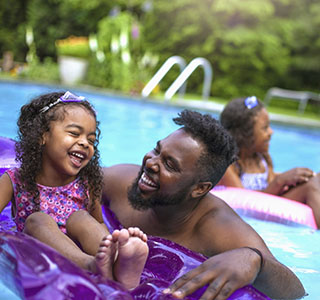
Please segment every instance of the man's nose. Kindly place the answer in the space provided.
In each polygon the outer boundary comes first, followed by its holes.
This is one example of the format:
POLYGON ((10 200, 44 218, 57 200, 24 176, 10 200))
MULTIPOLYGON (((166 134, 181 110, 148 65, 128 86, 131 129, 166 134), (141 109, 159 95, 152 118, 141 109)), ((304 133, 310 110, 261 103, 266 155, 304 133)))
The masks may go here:
POLYGON ((158 172, 160 170, 159 163, 159 157, 154 155, 149 157, 146 160, 146 161, 145 165, 147 169, 152 171, 154 172, 158 172))

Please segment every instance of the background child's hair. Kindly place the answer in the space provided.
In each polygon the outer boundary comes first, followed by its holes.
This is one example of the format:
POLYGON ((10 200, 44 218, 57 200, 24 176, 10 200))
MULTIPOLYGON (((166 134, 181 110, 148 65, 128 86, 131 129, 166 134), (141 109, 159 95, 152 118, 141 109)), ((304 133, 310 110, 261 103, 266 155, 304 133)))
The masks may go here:
MULTIPOLYGON (((248 108, 245 104, 245 98, 238 98, 232 100, 227 104, 223 110, 220 115, 220 121, 223 127, 229 131, 236 141, 239 150, 243 148, 249 149, 254 143, 254 133, 255 117, 264 107, 263 103, 257 98, 257 104, 253 107, 248 108)), ((272 161, 269 153, 263 153, 264 158, 267 160, 268 165, 272 166, 272 161)))
POLYGON ((257 105, 249 109, 244 102, 246 98, 238 98, 230 101, 225 107, 220 115, 220 121, 224 128, 228 130, 232 135, 235 139, 239 149, 243 148, 247 148, 252 146, 254 142, 253 130, 255 121, 254 118, 260 110, 264 107, 263 103, 257 98, 257 105))
POLYGON ((60 102, 45 112, 41 113, 40 110, 49 104, 54 102, 62 96, 65 92, 54 92, 42 95, 32 100, 21 108, 20 115, 18 121, 18 139, 15 146, 16 150, 16 160, 21 163, 19 173, 20 179, 23 184, 25 189, 30 195, 34 203, 37 211, 39 208, 39 201, 37 201, 39 194, 36 182, 36 177, 40 172, 42 165, 42 154, 43 150, 42 139, 44 133, 50 130, 50 122, 58 120, 63 120, 66 112, 66 107, 71 106, 82 106, 96 119, 96 131, 97 135, 94 147, 94 155, 87 165, 80 171, 79 176, 83 185, 88 188, 92 199, 90 209, 92 209, 96 199, 100 199, 102 191, 103 174, 99 162, 100 158, 100 154, 97 148, 99 141, 100 134, 99 123, 97 120, 95 111, 89 102, 85 100, 80 102, 60 102))

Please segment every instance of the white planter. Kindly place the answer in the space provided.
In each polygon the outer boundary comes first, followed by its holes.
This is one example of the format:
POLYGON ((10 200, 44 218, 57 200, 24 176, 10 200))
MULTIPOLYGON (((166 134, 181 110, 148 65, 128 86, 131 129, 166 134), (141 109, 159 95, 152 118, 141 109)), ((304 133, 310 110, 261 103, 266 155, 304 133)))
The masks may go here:
POLYGON ((62 83, 67 84, 74 84, 83 80, 86 74, 88 65, 88 61, 85 59, 75 57, 65 56, 59 56, 58 59, 59 68, 60 76, 62 83))

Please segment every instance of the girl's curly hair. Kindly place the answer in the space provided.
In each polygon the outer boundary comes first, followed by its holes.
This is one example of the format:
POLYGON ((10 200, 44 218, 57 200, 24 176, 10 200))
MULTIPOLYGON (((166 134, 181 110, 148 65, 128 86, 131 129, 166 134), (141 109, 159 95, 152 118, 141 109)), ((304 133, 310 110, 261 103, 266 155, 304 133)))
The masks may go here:
POLYGON ((20 179, 25 189, 29 194, 35 205, 36 210, 40 210, 39 199, 39 192, 37 187, 36 178, 42 167, 42 160, 43 146, 41 142, 44 133, 50 130, 50 122, 63 119, 65 115, 67 106, 82 106, 96 119, 96 129, 97 137, 94 146, 94 154, 90 161, 79 173, 80 181, 89 192, 92 199, 89 209, 93 209, 95 201, 101 199, 103 177, 102 170, 99 162, 100 158, 100 154, 97 148, 101 131, 100 130, 95 111, 89 102, 85 100, 78 102, 60 102, 41 114, 40 110, 59 99, 66 92, 54 92, 42 95, 32 100, 21 108, 20 115, 17 123, 18 127, 18 139, 15 145, 16 155, 16 160, 20 162, 20 168, 19 173, 20 179))

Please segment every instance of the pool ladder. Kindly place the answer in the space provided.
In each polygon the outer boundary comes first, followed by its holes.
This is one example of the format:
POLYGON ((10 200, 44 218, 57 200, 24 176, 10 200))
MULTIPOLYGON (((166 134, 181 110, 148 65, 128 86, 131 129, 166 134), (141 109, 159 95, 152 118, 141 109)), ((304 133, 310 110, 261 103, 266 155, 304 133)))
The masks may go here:
POLYGON ((165 100, 168 101, 173 97, 175 93, 179 90, 179 94, 181 98, 184 96, 186 88, 187 80, 192 73, 200 66, 204 69, 204 81, 202 94, 202 98, 206 100, 208 99, 210 92, 212 77, 212 70, 210 62, 206 59, 201 57, 194 58, 186 67, 186 62, 182 57, 178 56, 173 56, 168 58, 165 62, 152 78, 142 90, 142 97, 148 97, 152 91, 168 72, 175 64, 178 64, 180 68, 180 74, 167 90, 164 96, 165 100))

